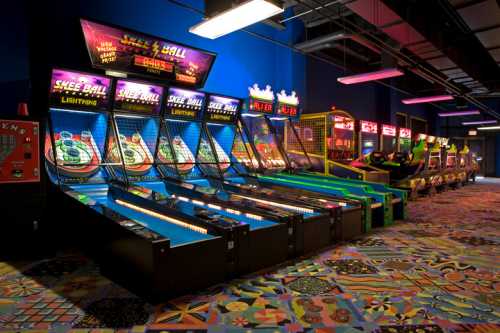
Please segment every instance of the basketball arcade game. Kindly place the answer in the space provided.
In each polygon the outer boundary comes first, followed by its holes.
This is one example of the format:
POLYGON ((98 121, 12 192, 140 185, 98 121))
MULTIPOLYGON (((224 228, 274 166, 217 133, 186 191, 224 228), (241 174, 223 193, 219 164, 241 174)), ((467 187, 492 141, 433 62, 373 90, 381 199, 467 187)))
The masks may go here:
POLYGON ((357 157, 357 152, 355 126, 355 120, 345 111, 338 110, 330 112, 307 114, 303 115, 299 123, 302 126, 306 126, 311 129, 312 141, 305 146, 314 162, 315 171, 344 178, 356 179, 384 183, 389 183, 389 177, 387 172, 368 165, 363 165, 362 168, 350 165, 357 157))
POLYGON ((224 264, 225 245, 222 238, 212 233, 203 225, 186 219, 180 214, 151 214, 146 210, 132 209, 127 198, 118 191, 113 191, 113 183, 127 181, 129 173, 136 177, 152 177, 151 157, 146 152, 148 138, 144 139, 139 130, 119 134, 117 120, 129 114, 115 114, 111 107, 113 83, 110 78, 98 75, 54 69, 52 74, 50 104, 46 142, 45 155, 47 173, 54 186, 52 199, 53 209, 63 210, 65 216, 72 216, 80 240, 93 239, 91 244, 84 244, 101 264, 103 272, 134 290, 151 297, 187 291, 221 281, 224 277, 224 264), (186 281, 185 275, 200 277, 198 281, 186 281), (203 259, 192 254, 199 251, 205 254, 203 259), (129 159, 125 163, 124 155, 129 159))
MULTIPOLYGON (((287 173, 281 173, 277 174, 274 180, 278 177, 292 182, 296 185, 314 191, 333 194, 335 190, 341 189, 345 193, 336 193, 357 200, 367 197, 376 202, 372 203, 368 202, 364 204, 370 209, 375 210, 375 224, 381 225, 392 223, 394 215, 397 219, 404 218, 405 214, 406 197, 404 192, 393 189, 385 185, 352 180, 336 177, 319 175, 311 172, 307 172, 309 168, 302 168, 302 171, 291 164, 302 165, 308 167, 316 162, 314 160, 317 156, 310 157, 310 155, 305 148, 309 143, 303 143, 301 137, 308 140, 318 136, 314 129, 307 125, 301 126, 301 122, 294 124, 288 122, 285 127, 279 122, 283 122, 283 117, 278 115, 270 118, 270 122, 277 125, 272 127, 274 132, 283 131, 283 135, 277 135, 277 142, 284 142, 286 146, 282 146, 282 150, 285 151, 289 161, 287 173), (304 159, 310 162, 306 164, 300 161, 304 159)), ((372 138, 372 143, 368 148, 375 148, 378 139, 376 133, 372 138)), ((375 128, 375 133, 377 124, 365 122, 369 125, 374 125, 370 128, 375 128)), ((345 145, 349 146, 352 143, 346 141, 345 145)), ((365 229, 369 230, 369 223, 365 229)))

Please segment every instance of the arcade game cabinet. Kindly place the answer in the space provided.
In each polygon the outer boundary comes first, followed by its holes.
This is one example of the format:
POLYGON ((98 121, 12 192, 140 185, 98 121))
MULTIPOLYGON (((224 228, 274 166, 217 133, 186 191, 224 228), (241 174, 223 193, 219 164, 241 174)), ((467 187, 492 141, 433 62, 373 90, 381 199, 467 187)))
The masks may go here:
MULTIPOLYGON (((111 109, 111 100, 120 101, 125 109, 129 107, 138 113, 156 109, 161 99, 162 87, 154 87, 143 91, 138 95, 120 94, 122 82, 114 83, 111 78, 100 75, 57 69, 53 69, 50 87, 50 108, 48 112, 48 130, 45 140, 45 164, 51 185, 50 210, 67 218, 61 226, 66 236, 80 242, 99 263, 103 272, 133 290, 152 298, 186 292, 222 281, 225 276, 225 244, 223 239, 203 224, 171 211, 167 213, 154 212, 144 207, 137 208, 141 202, 130 200, 123 192, 113 191, 114 185, 128 181, 128 175, 140 178, 153 178, 152 157, 147 152, 151 137, 146 137, 136 128, 130 128, 119 135, 118 127, 126 117, 140 117, 133 113, 121 114, 111 109), (132 101, 141 98, 145 104, 139 110, 132 101), (118 94, 112 94, 114 85, 118 88, 118 94)), ((149 126, 157 126, 157 120, 149 120, 149 126)))
MULTIPOLYGON (((261 269, 287 260, 288 232, 286 225, 279 223, 277 216, 271 216, 273 220, 265 218, 273 212, 264 213, 260 210, 216 199, 210 196, 216 193, 215 189, 206 188, 202 192, 201 185, 195 188, 196 180, 204 173, 218 173, 218 164, 211 159, 212 149, 205 136, 201 136, 200 121, 204 114, 205 100, 211 103, 223 102, 234 107, 234 115, 229 120, 235 121, 240 100, 212 95, 208 96, 204 93, 185 89, 170 87, 167 91, 166 107, 162 108, 160 103, 156 112, 144 112, 140 115, 130 113, 138 107, 124 108, 123 104, 116 102, 114 107, 118 133, 125 143, 124 156, 128 181, 133 185, 127 188, 128 193, 142 196, 142 206, 149 206, 155 213, 174 209, 192 219, 202 220, 212 229, 223 237, 227 246, 227 267, 228 277, 261 269), (144 142, 135 161, 126 161, 133 155, 126 152, 134 141, 144 142), (154 195, 142 195, 152 191, 161 196, 164 200, 157 200, 154 195), (204 153, 193 154, 199 144, 204 153), (195 182, 181 184, 185 180, 195 182), (148 157, 143 160, 140 155, 148 157), (168 205, 164 202, 169 199, 168 205)), ((117 87, 117 97, 125 90, 159 91, 160 87, 156 87, 150 84, 119 80, 117 87)), ((142 105, 138 100, 135 105, 142 105)))
POLYGON ((47 249, 47 244, 42 244, 44 226, 42 222, 45 202, 42 189, 40 163, 40 139, 41 132, 39 122, 28 116, 20 115, 5 119, 0 119, 0 189, 2 204, 2 232, 0 232, 0 258, 5 259, 22 257, 29 254, 24 251, 31 251, 33 246, 39 246, 47 249), (21 242, 31 246, 18 246, 21 242))
POLYGON ((371 164, 372 157, 372 153, 379 150, 378 125, 377 123, 368 121, 361 120, 359 121, 358 142, 358 158, 351 163, 351 167, 352 166, 359 168, 365 168, 367 164, 371 164))
POLYGON ((380 149, 384 154, 388 155, 392 154, 397 151, 398 142, 397 137, 397 130, 396 126, 384 124, 382 124, 380 134, 380 149))
POLYGON ((303 142, 310 141, 305 147, 312 159, 315 171, 330 175, 353 179, 384 183, 389 184, 389 173, 365 164, 361 169, 351 164, 358 158, 355 131, 355 120, 346 112, 337 110, 329 112, 309 114, 303 115, 299 123, 301 127, 308 128, 309 136, 303 142))
MULTIPOLYGON (((319 128, 310 122, 299 122, 297 123, 290 123, 285 126, 276 126, 274 131, 278 133, 280 128, 286 135, 277 135, 278 138, 282 137, 287 140, 276 140, 279 142, 284 142, 283 149, 289 157, 291 163, 296 156, 308 159, 310 168, 298 172, 291 167, 286 171, 292 171, 292 174, 281 173, 277 175, 282 178, 287 178, 289 181, 302 182, 302 186, 307 186, 314 190, 314 186, 325 189, 328 188, 342 188, 352 194, 369 197, 374 201, 371 205, 376 215, 380 215, 377 211, 381 209, 384 214, 375 218, 382 218, 382 222, 374 223, 381 225, 392 223, 393 218, 400 219, 405 218, 406 193, 383 184, 376 183, 337 177, 330 175, 323 175, 312 172, 318 170, 313 166, 318 164, 318 155, 314 154, 311 156, 305 147, 312 148, 310 142, 314 137, 318 137, 318 133, 314 130, 319 128)), ((376 147, 378 139, 376 135, 372 138, 374 142, 367 148, 376 147)), ((343 143, 348 146, 351 143, 347 141, 343 143)), ((276 124, 278 120, 273 120, 272 123, 276 124)))
POLYGON ((262 92, 255 84, 250 90, 252 94, 248 106, 241 118, 236 143, 232 150, 232 155, 246 170, 240 169, 240 174, 246 174, 246 179, 250 178, 249 172, 258 177, 252 181, 260 186, 271 187, 282 193, 296 193, 302 195, 307 194, 310 199, 316 198, 318 204, 327 200, 342 209, 342 218, 336 233, 336 240, 349 239, 363 232, 363 226, 361 216, 361 206, 358 200, 350 198, 348 193, 342 189, 332 189, 318 192, 314 189, 298 185, 299 181, 285 179, 280 172, 293 166, 294 169, 302 169, 308 167, 310 162, 306 156, 298 158, 286 154, 280 141, 284 138, 277 137, 275 125, 284 127, 290 116, 299 117, 300 113, 298 109, 298 98, 293 94, 288 97, 284 91, 277 95, 278 103, 275 108, 272 102, 274 95, 269 88, 262 92), (262 113, 258 110, 272 110, 262 113))
MULTIPOLYGON (((392 223, 393 213, 390 193, 379 193, 365 183, 348 182, 348 180, 334 177, 326 177, 304 172, 305 169, 309 169, 312 163, 304 149, 299 137, 292 139, 297 148, 292 152, 288 152, 283 144, 283 140, 292 137, 297 134, 294 130, 285 132, 285 121, 289 119, 283 116, 283 105, 289 98, 284 91, 277 95, 278 101, 274 114, 258 114, 255 110, 247 112, 242 119, 242 128, 244 133, 248 133, 250 149, 253 149, 259 161, 263 159, 260 171, 263 175, 259 175, 260 182, 277 186, 289 186, 327 195, 332 195, 362 201, 367 197, 375 202, 366 202, 365 209, 374 210, 374 218, 375 224, 382 225, 386 223, 392 223), (276 146, 276 151, 285 162, 285 167, 266 168, 266 157, 265 150, 269 150, 276 146), (255 120, 263 117, 263 121, 256 124, 255 120), (263 141, 270 142, 262 145, 263 141)), ((250 87, 250 105, 255 104, 256 94, 258 95, 258 86, 250 87)), ((371 224, 366 224, 367 231, 371 224)), ((263 103, 261 98, 259 104, 263 103)), ((404 195, 404 191, 399 194, 404 195)))

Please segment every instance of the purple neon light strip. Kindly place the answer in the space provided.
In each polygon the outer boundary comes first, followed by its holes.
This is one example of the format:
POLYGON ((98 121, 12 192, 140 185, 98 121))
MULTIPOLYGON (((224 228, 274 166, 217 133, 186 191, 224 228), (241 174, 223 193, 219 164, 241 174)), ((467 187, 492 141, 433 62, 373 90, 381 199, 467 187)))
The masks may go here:
POLYGON ((378 71, 372 72, 337 78, 337 81, 344 84, 353 84, 372 81, 401 76, 404 75, 404 72, 398 69, 394 68, 385 69, 378 71))
POLYGON ((471 125, 482 125, 491 124, 495 124, 499 121, 495 120, 481 120, 483 121, 478 121, 462 122, 462 125, 466 126, 471 125))
POLYGON ((439 113, 437 114, 441 117, 447 117, 462 116, 475 115, 479 115, 481 111, 477 110, 469 110, 467 111, 463 111, 449 112, 439 113))
POLYGON ((437 96, 432 96, 416 98, 408 99, 403 99, 402 102, 404 104, 415 104, 422 103, 435 102, 452 100, 454 99, 452 95, 439 95, 437 96))

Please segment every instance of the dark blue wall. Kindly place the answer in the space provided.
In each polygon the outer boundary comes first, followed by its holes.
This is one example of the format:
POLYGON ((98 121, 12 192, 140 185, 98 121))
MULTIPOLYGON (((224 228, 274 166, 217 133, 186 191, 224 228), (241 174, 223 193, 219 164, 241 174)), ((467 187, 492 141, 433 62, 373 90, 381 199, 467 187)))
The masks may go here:
MULTIPOLYGON (((44 34, 48 43, 46 50, 47 62, 52 65, 89 66, 89 60, 85 52, 78 23, 78 17, 85 17, 115 24, 208 50, 219 54, 205 86, 204 90, 240 97, 247 97, 248 87, 256 82, 263 86, 270 83, 275 90, 284 89, 295 89, 303 96, 305 88, 304 69, 305 63, 302 55, 294 53, 289 49, 266 41, 241 31, 213 40, 202 38, 188 32, 188 28, 201 21, 202 15, 163 0, 122 1, 116 0, 98 0, 72 1, 54 0, 47 3, 42 18, 33 17, 44 26, 45 31, 33 30, 34 34, 44 34)), ((283 32, 263 24, 252 26, 250 30, 288 44, 294 42, 294 38, 302 29, 294 23, 289 25, 283 32)), ((190 0, 181 2, 203 10, 203 0, 190 0)))
MULTIPOLYGON (((306 108, 306 112, 312 113, 319 112, 324 112, 330 110, 332 106, 346 111, 353 115, 356 119, 370 120, 385 123, 396 123, 396 113, 404 113, 408 115, 408 119, 412 116, 421 118, 427 120, 429 124, 429 131, 433 130, 434 111, 427 106, 422 104, 418 105, 405 105, 401 103, 401 99, 408 97, 401 93, 377 83, 365 83, 353 85, 344 85, 337 82, 337 78, 345 75, 342 70, 333 65, 319 60, 308 58, 307 65, 307 94, 308 98, 306 108)), ((391 83, 391 79, 383 82, 391 83)))
POLYGON ((6 46, 0 53, 0 98, 2 101, 2 106, 0 110, 0 114, 15 114, 19 102, 27 101, 29 96, 29 80, 28 41, 27 20, 25 8, 23 1, 16 1, 9 4, 8 9, 4 8, 7 15, 2 15, 0 22, 0 35, 2 44, 6 46))

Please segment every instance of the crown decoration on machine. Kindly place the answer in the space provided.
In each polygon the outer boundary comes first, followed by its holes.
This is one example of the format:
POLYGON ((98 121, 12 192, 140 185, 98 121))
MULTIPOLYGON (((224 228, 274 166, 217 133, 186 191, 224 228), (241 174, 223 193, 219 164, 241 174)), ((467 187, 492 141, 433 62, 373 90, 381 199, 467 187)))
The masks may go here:
POLYGON ((299 103, 299 99, 294 90, 293 92, 292 90, 291 95, 287 95, 285 90, 281 90, 281 92, 277 94, 278 102, 280 103, 297 106, 299 103))
POLYGON ((274 101, 274 93, 272 90, 270 85, 266 85, 266 86, 265 90, 260 89, 258 84, 256 82, 253 86, 248 88, 251 97, 254 98, 262 100, 270 101, 274 101))

